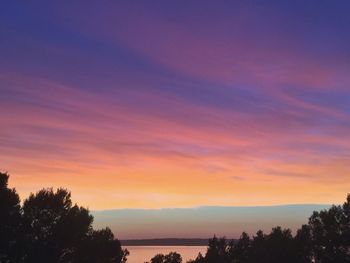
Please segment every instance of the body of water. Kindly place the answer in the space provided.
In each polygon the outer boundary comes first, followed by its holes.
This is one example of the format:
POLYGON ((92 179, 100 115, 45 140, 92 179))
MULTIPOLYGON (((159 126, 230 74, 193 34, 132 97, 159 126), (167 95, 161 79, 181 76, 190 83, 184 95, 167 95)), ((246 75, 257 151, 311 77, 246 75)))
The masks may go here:
POLYGON ((170 252, 176 252, 181 254, 184 263, 190 259, 195 259, 200 251, 203 255, 206 251, 207 246, 126 246, 122 248, 127 248, 130 253, 128 257, 127 263, 143 263, 149 261, 155 255, 160 253, 163 254, 167 254, 170 252))

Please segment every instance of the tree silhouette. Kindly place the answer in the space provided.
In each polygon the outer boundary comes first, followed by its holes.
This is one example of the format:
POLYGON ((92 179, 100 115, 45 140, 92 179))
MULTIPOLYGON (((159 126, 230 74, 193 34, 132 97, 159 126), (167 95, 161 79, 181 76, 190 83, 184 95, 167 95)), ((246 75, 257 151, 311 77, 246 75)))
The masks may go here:
POLYGON ((82 241, 75 256, 75 262, 88 263, 90 262, 99 263, 126 262, 127 258, 126 258, 129 253, 127 250, 123 250, 119 241, 114 238, 113 234, 109 228, 107 228, 100 230, 94 230, 88 233, 87 237, 82 241))
POLYGON ((250 253, 251 251, 251 241, 249 235, 246 233, 244 231, 238 240, 235 245, 231 240, 231 243, 229 253, 230 262, 235 263, 248 262, 250 253))
POLYGON ((343 245, 342 251, 343 250, 345 255, 344 255, 346 262, 350 262, 350 194, 349 194, 345 203, 344 203, 342 207, 343 209, 342 228, 342 232, 341 241, 343 245))
POLYGON ((229 262, 228 252, 230 248, 228 243, 226 239, 224 238, 217 238, 215 235, 213 238, 209 240, 209 242, 206 255, 205 254, 206 262, 211 263, 224 263, 229 262))
POLYGON ((309 220, 309 225, 311 229, 311 234, 313 245, 313 250, 314 256, 317 262, 340 263, 350 262, 350 222, 349 209, 350 197, 348 194, 347 201, 341 206, 333 206, 328 210, 313 213, 309 220))
POLYGON ((8 183, 9 175, 6 173, 0 173, 0 262, 15 262, 20 260, 20 254, 21 246, 19 234, 21 226, 21 216, 20 199, 15 189, 8 188, 8 183))
POLYGON ((200 252, 197 257, 195 257, 197 258, 193 260, 189 260, 188 263, 206 263, 206 259, 200 252))
POLYGON ((342 241, 346 251, 347 249, 346 258, 347 262, 350 262, 350 194, 349 194, 346 201, 343 205, 343 209, 342 232, 342 241))
POLYGON ((265 252, 265 242, 266 242, 264 233, 262 232, 264 231, 259 230, 253 238, 252 243, 252 248, 249 255, 249 260, 252 262, 259 262, 259 259, 261 262, 265 262, 268 260, 267 256, 265 252))
POLYGON ((298 260, 297 262, 300 263, 311 263, 312 261, 313 256, 312 251, 313 247, 312 244, 310 227, 307 225, 303 225, 297 232, 297 233, 294 240, 295 244, 295 248, 296 256, 298 260))
POLYGON ((214 262, 227 263, 317 263, 350 263, 350 195, 348 195, 345 203, 341 206, 333 206, 329 209, 318 212, 314 212, 309 219, 309 223, 302 226, 293 238, 291 230, 278 227, 273 228, 270 234, 264 234, 260 229, 251 240, 246 233, 242 233, 241 237, 235 242, 228 242, 223 238, 219 239, 215 237, 209 240, 207 252, 203 257, 200 253, 195 260, 188 261, 191 263, 210 263, 214 262))
POLYGON ((170 252, 170 253, 165 255, 161 254, 158 254, 156 255, 151 259, 150 263, 182 263, 182 259, 181 255, 175 252, 170 252))
POLYGON ((28 228, 27 235, 28 250, 27 257, 28 262, 59 262, 63 258, 68 259, 82 240, 84 239, 92 227, 93 218, 86 209, 76 205, 72 206, 71 197, 70 193, 64 189, 59 189, 55 192, 51 189, 43 189, 35 194, 31 194, 28 199, 24 201, 23 210, 23 217, 25 224, 28 228))
POLYGON ((92 227, 93 217, 86 208, 72 204, 70 192, 62 188, 55 191, 52 189, 43 189, 34 194, 32 194, 25 200, 21 209, 18 195, 14 189, 8 189, 7 184, 8 178, 8 174, 0 174, 0 203, 1 219, 0 232, 1 230, 0 262, 53 263, 107 263, 112 262, 117 263, 126 262, 127 251, 122 249, 119 241, 115 239, 110 229, 94 230, 92 227), (12 255, 15 254, 16 258, 12 255))
POLYGON ((293 240, 293 237, 290 229, 282 229, 281 227, 273 228, 270 234, 266 236, 265 249, 266 256, 269 260, 266 262, 273 263, 277 263, 281 262, 288 263, 293 263, 297 262, 295 255, 293 240))
POLYGON ((165 259, 165 256, 162 254, 158 254, 156 255, 151 259, 150 263, 163 263, 165 259))

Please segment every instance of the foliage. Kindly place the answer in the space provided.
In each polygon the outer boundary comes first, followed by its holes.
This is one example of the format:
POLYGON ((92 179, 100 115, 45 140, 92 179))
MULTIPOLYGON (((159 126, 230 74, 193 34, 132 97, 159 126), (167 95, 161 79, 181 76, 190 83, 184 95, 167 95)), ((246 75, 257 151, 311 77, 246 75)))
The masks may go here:
POLYGON ((21 230, 21 214, 20 199, 15 189, 8 188, 8 183, 9 175, 6 173, 0 173, 0 262, 12 262, 18 260, 17 256, 21 249, 20 245, 18 244, 19 238, 19 234, 21 230))
POLYGON ((181 255, 175 252, 170 252, 170 253, 165 255, 161 254, 158 254, 156 255, 151 259, 150 263, 182 263, 182 259, 181 255))
POLYGON ((28 263, 35 262, 90 263, 102 263, 113 262, 117 263, 126 262, 127 251, 122 249, 119 241, 115 239, 110 229, 94 230, 92 227, 93 218, 87 209, 77 205, 73 205, 71 199, 71 194, 65 189, 59 189, 55 191, 52 189, 42 189, 35 194, 31 194, 24 202, 21 208, 19 197, 14 189, 9 189, 7 185, 9 176, 5 173, 0 173, 0 262, 24 262, 28 263))
POLYGON ((350 195, 348 195, 347 200, 342 206, 332 206, 330 209, 319 212, 314 212, 310 218, 308 224, 302 226, 293 238, 291 230, 278 227, 273 228, 270 234, 265 234, 260 230, 251 239, 246 233, 242 233, 241 237, 234 242, 223 238, 219 239, 214 236, 209 242, 206 254, 203 257, 200 253, 197 258, 188 262, 189 263, 279 263, 310 263, 314 262, 321 263, 350 263, 350 195))

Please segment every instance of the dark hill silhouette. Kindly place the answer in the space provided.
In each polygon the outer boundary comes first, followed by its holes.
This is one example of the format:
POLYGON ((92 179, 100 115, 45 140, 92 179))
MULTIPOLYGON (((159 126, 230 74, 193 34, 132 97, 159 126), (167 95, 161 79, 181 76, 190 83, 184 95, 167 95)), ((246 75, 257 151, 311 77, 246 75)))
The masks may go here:
POLYGON ((207 245, 209 239, 191 238, 160 238, 156 239, 142 239, 124 240, 120 240, 121 244, 124 246, 203 246, 207 245))

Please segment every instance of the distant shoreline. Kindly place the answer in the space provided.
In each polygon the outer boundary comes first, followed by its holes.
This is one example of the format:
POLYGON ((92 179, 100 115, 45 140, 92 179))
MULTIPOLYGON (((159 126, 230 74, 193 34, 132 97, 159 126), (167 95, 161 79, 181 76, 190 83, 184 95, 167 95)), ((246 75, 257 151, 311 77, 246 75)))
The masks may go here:
POLYGON ((192 238, 194 239, 188 238, 165 238, 161 239, 140 239, 124 240, 120 240, 122 246, 207 246, 209 238, 192 238))

